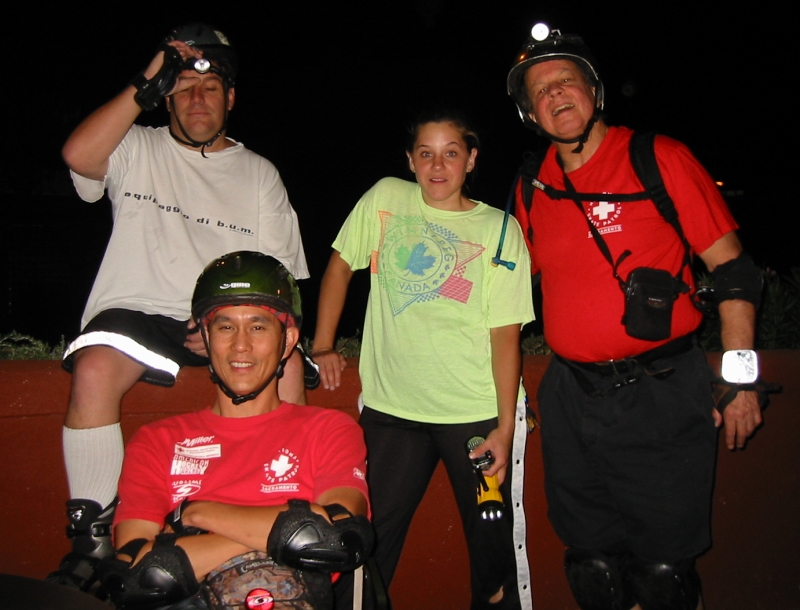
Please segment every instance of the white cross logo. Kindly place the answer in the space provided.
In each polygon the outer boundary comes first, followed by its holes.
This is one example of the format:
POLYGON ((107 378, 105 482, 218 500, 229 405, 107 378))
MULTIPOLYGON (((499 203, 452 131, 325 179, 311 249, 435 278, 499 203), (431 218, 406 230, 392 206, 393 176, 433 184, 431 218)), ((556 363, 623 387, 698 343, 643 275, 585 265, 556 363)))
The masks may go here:
POLYGON ((282 476, 293 467, 293 463, 289 463, 289 458, 283 453, 278 460, 272 460, 270 468, 275 474, 275 476, 280 477, 282 476))
POLYGON ((614 204, 607 202, 599 202, 597 206, 593 209, 592 214, 602 221, 607 220, 609 215, 614 212, 615 208, 614 204))

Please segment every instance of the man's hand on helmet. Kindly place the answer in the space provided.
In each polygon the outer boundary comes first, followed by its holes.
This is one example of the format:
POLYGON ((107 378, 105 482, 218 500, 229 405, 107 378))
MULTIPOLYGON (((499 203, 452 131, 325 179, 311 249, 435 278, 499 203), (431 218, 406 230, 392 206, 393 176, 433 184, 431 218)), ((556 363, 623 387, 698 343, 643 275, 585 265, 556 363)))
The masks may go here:
MULTIPOLYGON (((183 61, 192 58, 198 59, 203 57, 203 50, 188 45, 184 42, 175 40, 165 44, 177 50, 183 61)), ((145 79, 152 79, 164 65, 164 61, 165 51, 159 51, 153 59, 148 67, 144 72, 145 79)), ((200 76, 176 80, 175 87, 167 94, 170 95, 189 88, 200 82, 200 76)))
POLYGON ((208 357, 208 353, 199 328, 196 322, 192 319, 189 319, 187 329, 191 333, 187 335, 184 346, 192 352, 199 356, 208 357))

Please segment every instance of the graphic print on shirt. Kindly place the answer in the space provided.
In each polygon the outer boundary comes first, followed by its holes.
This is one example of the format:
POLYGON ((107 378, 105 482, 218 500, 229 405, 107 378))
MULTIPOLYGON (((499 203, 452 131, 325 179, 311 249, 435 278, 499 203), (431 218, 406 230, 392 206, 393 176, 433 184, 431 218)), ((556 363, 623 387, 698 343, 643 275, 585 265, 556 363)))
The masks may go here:
POLYGON ((173 479, 171 484, 173 501, 177 502, 199 491, 202 483, 202 478, 210 464, 210 460, 221 457, 221 445, 213 442, 215 436, 203 436, 176 442, 170 470, 170 475, 174 476, 197 477, 201 478, 191 478, 173 479))
MULTIPOLYGON (((622 206, 621 202, 593 201, 588 202, 586 216, 595 227, 600 234, 614 233, 622 231, 622 226, 618 221, 622 212, 622 206)), ((591 237, 591 231, 589 231, 589 237, 591 237)))
MULTIPOLYGON (((230 231, 250 237, 256 237, 256 230, 239 225, 227 219, 223 220, 216 218, 192 215, 187 214, 185 210, 176 205, 167 205, 160 203, 154 194, 133 193, 127 190, 123 196, 122 203, 131 208, 128 214, 136 213, 141 206, 151 202, 158 210, 165 214, 165 218, 176 218, 181 219, 186 223, 198 224, 216 231, 230 231), (137 203, 129 201, 133 198, 137 203)), ((176 196, 172 192, 170 199, 174 200, 176 196)))
POLYGON ((290 481, 297 474, 300 464, 300 460, 296 454, 285 448, 281 448, 270 461, 264 464, 264 472, 267 483, 262 483, 260 491, 266 494, 274 493, 299 492, 299 483, 290 481))
POLYGON ((386 291, 395 317, 412 303, 430 301, 439 298, 448 298, 466 305, 474 283, 465 279, 464 274, 468 264, 478 258, 485 249, 482 245, 464 241, 446 227, 426 221, 422 216, 396 216, 388 212, 381 211, 381 241, 378 253, 373 253, 372 273, 377 272, 380 284, 386 291))

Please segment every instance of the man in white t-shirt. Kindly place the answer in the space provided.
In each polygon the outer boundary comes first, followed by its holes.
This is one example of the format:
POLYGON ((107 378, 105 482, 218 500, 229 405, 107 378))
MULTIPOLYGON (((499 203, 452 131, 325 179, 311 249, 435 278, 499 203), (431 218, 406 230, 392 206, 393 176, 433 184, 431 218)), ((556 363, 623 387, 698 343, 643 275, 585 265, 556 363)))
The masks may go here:
MULTIPOLYGON (((140 380, 170 387, 182 365, 207 365, 205 348, 189 319, 192 282, 209 261, 233 250, 261 251, 281 261, 295 278, 307 278, 308 273, 297 221, 278 172, 270 162, 225 136, 228 116, 235 103, 236 55, 224 34, 200 23, 173 29, 149 65, 121 93, 87 117, 70 136, 62 151, 81 199, 96 202, 107 188, 112 204, 114 228, 83 317, 81 334, 67 348, 63 366, 74 375, 63 437, 71 500, 66 504, 73 549, 51 578, 87 591, 94 586, 96 562, 111 551, 109 533, 124 448, 119 422, 121 398, 140 380), (170 125, 155 130, 133 124, 141 111, 155 108, 164 97, 170 114, 170 125)), ((282 400, 305 405, 302 361, 297 353, 290 360, 279 389, 282 400)))

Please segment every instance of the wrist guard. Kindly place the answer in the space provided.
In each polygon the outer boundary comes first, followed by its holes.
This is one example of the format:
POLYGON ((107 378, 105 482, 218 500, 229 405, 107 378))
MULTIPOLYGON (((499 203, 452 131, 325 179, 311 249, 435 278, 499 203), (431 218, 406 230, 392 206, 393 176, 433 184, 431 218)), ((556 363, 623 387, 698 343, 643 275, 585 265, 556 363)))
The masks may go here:
POLYGON ((715 407, 721 415, 724 410, 736 397, 740 391, 753 391, 757 393, 759 405, 762 409, 766 407, 769 400, 769 394, 782 392, 782 386, 777 383, 767 382, 759 378, 755 383, 741 384, 731 383, 726 381, 719 377, 714 383, 713 395, 715 407))
POLYGON ((163 65, 151 79, 146 79, 143 72, 134 77, 130 83, 137 89, 133 100, 145 111, 153 110, 157 107, 161 100, 169 94, 174 87, 183 65, 183 60, 180 54, 174 47, 164 44, 160 48, 164 53, 163 65))
POLYGON ((288 510, 281 513, 276 520, 267 541, 267 553, 279 564, 313 572, 335 572, 352 571, 364 563, 367 559, 373 543, 373 533, 371 525, 366 517, 353 515, 342 506, 334 504, 323 507, 331 519, 331 524, 323 517, 311 511, 309 502, 302 500, 290 500, 288 510))

